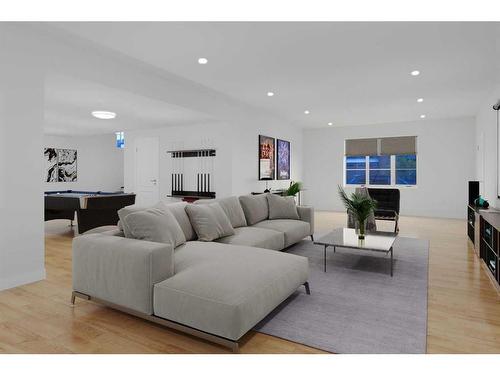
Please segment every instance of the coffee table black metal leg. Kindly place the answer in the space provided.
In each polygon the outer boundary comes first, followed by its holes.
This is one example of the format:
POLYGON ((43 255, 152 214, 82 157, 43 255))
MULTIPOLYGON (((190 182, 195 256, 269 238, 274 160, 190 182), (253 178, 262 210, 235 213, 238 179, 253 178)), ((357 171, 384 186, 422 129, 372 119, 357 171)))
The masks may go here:
POLYGON ((392 246, 390 250, 391 260, 391 277, 393 277, 393 250, 392 246))
POLYGON ((327 249, 328 245, 325 245, 324 248, 324 272, 326 272, 326 261, 327 249))

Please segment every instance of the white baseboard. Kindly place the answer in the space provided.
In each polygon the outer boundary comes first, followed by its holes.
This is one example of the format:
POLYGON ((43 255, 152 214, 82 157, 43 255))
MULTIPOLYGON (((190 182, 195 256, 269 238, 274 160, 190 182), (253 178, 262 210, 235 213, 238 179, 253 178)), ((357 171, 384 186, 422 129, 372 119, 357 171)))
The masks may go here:
POLYGON ((10 277, 4 278, 0 278, 0 291, 3 290, 13 288, 22 285, 31 283, 45 279, 46 275, 45 268, 39 270, 26 273, 10 277))

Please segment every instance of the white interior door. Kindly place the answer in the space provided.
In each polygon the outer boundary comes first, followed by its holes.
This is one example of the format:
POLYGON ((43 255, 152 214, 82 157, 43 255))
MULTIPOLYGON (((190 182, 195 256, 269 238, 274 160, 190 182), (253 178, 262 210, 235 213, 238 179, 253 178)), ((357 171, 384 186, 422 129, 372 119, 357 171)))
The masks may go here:
POLYGON ((159 191, 159 141, 158 137, 146 137, 144 138, 139 138, 135 140, 135 172, 136 200, 136 204, 143 206, 148 206, 156 204, 160 200, 159 191))

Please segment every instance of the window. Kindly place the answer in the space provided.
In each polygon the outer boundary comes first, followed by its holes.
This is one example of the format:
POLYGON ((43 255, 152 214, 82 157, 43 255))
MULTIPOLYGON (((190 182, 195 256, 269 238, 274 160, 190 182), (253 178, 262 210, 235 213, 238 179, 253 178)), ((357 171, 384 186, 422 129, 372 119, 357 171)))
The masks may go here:
POLYGON ((415 154, 410 154, 406 155, 382 155, 360 156, 345 156, 345 185, 389 186, 416 186, 417 182, 417 158, 415 154))
POLYGON ((399 136, 397 137, 361 138, 345 140, 344 157, 344 185, 358 186, 362 185, 371 186, 387 187, 392 186, 416 186, 417 182, 417 136, 399 136))
POLYGON ((116 132, 116 147, 122 149, 124 148, 125 144, 124 136, 124 132, 116 132))
POLYGON ((346 178, 346 184, 353 184, 357 185, 366 183, 366 157, 362 156, 347 156, 345 160, 346 178))
POLYGON ((396 163, 396 185, 416 185, 416 155, 395 155, 396 163))
POLYGON ((387 155, 382 155, 380 156, 369 156, 369 185, 391 185, 391 157, 387 155))

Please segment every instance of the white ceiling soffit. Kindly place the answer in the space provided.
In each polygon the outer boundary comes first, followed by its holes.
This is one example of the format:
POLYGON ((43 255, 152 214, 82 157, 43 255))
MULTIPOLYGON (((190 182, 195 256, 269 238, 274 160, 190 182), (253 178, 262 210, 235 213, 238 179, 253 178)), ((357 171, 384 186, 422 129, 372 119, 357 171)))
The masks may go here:
POLYGON ((106 22, 96 23, 75 22, 54 24, 78 36, 211 88, 264 111, 268 111, 296 125, 306 128, 323 127, 329 122, 341 126, 418 120, 421 113, 425 113, 428 119, 468 116, 475 116, 481 102, 495 83, 499 54, 497 36, 500 29, 497 23, 453 22, 432 23, 418 22, 372 23, 314 22, 225 22, 106 22), (209 59, 206 65, 197 64, 200 57, 209 59), (418 76, 411 76, 410 72, 416 69, 422 73, 418 76), (424 98, 423 104, 415 101, 420 97, 424 98), (268 90, 276 94, 271 97, 267 96, 268 90))
POLYGON ((147 129, 173 126, 208 123, 215 121, 205 114, 201 113, 160 101, 107 87, 96 83, 79 80, 71 77, 56 75, 47 76, 45 88, 45 113, 44 130, 46 134, 63 135, 86 135, 111 133, 117 131, 147 129), (117 113, 117 117, 112 120, 101 120, 94 118, 90 113, 95 110, 107 110, 117 113))

